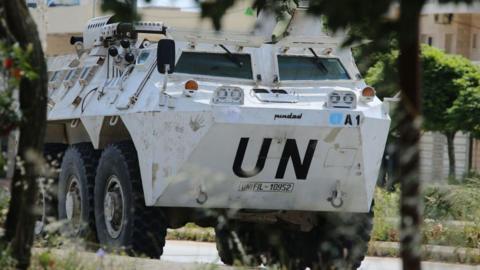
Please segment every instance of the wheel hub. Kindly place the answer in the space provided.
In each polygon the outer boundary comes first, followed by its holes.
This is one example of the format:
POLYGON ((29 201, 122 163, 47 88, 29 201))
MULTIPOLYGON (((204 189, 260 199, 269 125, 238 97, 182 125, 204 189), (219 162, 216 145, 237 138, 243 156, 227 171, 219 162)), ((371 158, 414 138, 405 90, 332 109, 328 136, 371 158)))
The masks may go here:
POLYGON ((70 180, 69 188, 68 188, 66 196, 65 205, 67 220, 71 221, 74 224, 78 224, 80 223, 81 215, 81 200, 80 189, 78 179, 74 176, 72 176, 70 180))
POLYGON ((123 191, 119 179, 113 175, 107 181, 106 190, 104 200, 104 214, 107 231, 112 238, 117 238, 120 234, 123 228, 124 220, 124 200, 123 191))

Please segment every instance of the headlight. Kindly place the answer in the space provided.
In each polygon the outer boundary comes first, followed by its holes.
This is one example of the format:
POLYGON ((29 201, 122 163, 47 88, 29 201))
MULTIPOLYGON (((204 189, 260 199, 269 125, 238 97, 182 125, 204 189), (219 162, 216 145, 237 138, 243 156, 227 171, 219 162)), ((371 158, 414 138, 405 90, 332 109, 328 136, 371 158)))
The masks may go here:
POLYGON ((351 109, 356 108, 357 98, 356 94, 354 92, 350 91, 331 91, 328 96, 327 107, 334 108, 346 108, 351 109))
POLYGON ((355 100, 355 95, 352 93, 346 93, 343 97, 343 99, 344 103, 349 105, 353 104, 353 103, 355 100))
POLYGON ((340 102, 341 100, 341 98, 339 94, 334 92, 332 93, 331 94, 329 98, 329 100, 332 104, 336 104, 340 102))
POLYGON ((214 93, 212 99, 212 103, 217 104, 230 104, 243 105, 244 101, 244 94, 243 89, 239 88, 240 87, 226 86, 222 86, 218 88, 217 88, 214 93))
POLYGON ((226 90, 224 89, 219 89, 216 93, 216 97, 221 100, 225 100, 226 99, 228 94, 226 90))

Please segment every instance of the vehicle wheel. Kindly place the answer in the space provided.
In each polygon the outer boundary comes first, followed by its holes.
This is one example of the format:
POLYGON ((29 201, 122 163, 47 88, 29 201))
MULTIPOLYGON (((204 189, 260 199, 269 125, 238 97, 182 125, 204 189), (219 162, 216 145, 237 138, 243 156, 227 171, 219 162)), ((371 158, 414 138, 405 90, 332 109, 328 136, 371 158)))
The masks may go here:
POLYGON ((58 190, 58 179, 60 168, 65 150, 68 145, 56 143, 48 143, 44 145, 44 152, 43 152, 46 164, 46 176, 44 181, 39 185, 39 193, 37 199, 37 218, 35 226, 35 234, 39 235, 44 232, 45 226, 58 218, 58 208, 57 206, 58 202, 57 198, 58 190))
POLYGON ((372 222, 373 218, 373 207, 369 213, 330 213, 322 215, 319 225, 313 230, 311 239, 315 239, 318 244, 314 242, 308 243, 316 253, 311 255, 308 263, 311 269, 357 269, 361 264, 368 249, 368 243, 370 239, 370 234, 373 226, 372 222))
POLYGON ((261 255, 257 245, 256 244, 256 238, 254 224, 232 224, 228 225, 220 224, 215 228, 216 238, 216 244, 219 255, 223 263, 227 265, 250 266, 257 266, 261 264, 261 255))
POLYGON ((141 179, 136 150, 131 142, 123 142, 110 145, 104 149, 100 159, 95 182, 95 213, 97 233, 100 244, 114 250, 125 249, 129 255, 137 255, 144 254, 151 258, 158 258, 162 255, 165 242, 167 224, 164 216, 160 208, 145 206, 141 179))
POLYGON ((60 220, 66 220, 69 228, 68 235, 84 237, 89 240, 95 240, 95 228, 93 204, 93 191, 96 169, 98 162, 98 152, 94 150, 90 143, 81 143, 70 146, 67 150, 64 155, 61 167, 61 171, 59 176, 58 197, 58 212, 60 220))
POLYGON ((296 231, 283 229, 278 229, 276 233, 276 237, 275 234, 269 238, 274 239, 278 239, 274 241, 270 240, 272 249, 268 254, 270 259, 269 265, 277 265, 278 268, 283 269, 304 269, 308 266, 307 262, 312 259, 310 255, 311 251, 310 241, 312 243, 311 234, 309 233, 296 231))

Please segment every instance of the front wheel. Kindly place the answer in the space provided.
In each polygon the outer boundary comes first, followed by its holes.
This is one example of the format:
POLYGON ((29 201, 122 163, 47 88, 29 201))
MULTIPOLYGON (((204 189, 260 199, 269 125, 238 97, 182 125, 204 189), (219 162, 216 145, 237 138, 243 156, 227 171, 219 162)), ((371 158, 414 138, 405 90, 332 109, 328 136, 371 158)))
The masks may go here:
POLYGON ((136 150, 131 142, 124 142, 110 145, 104 149, 99 162, 95 182, 94 196, 95 206, 95 215, 97 234, 100 244, 115 250, 124 250, 131 255, 144 254, 152 258, 158 258, 162 255, 165 242, 166 228, 165 217, 159 208, 145 206, 136 150))
POLYGON ((251 224, 230 222, 229 224, 219 224, 215 227, 216 245, 219 256, 223 263, 227 265, 245 266, 254 267, 261 264, 261 258, 259 250, 260 245, 259 245, 257 240, 258 236, 255 231, 255 224, 251 224))
POLYGON ((311 269, 357 269, 361 264, 368 250, 368 243, 370 239, 370 234, 373 227, 373 205, 370 213, 328 213, 321 216, 319 224, 312 233, 312 239, 316 239, 316 243, 313 242, 309 243, 310 248, 315 251, 310 258, 309 263, 311 269))
POLYGON ((70 230, 70 234, 74 236, 80 236, 91 240, 95 240, 95 229, 93 213, 93 185, 95 177, 95 172, 98 160, 98 154, 90 143, 80 143, 71 146, 67 149, 62 160, 61 171, 59 176, 58 199, 58 214, 60 220, 67 220, 70 230))
POLYGON ((367 252, 372 228, 373 209, 368 213, 322 213, 318 215, 318 224, 309 232, 303 232, 286 230, 282 230, 280 243, 289 243, 282 245, 277 245, 277 254, 273 258, 274 263, 285 269, 304 269, 308 267, 313 270, 355 270, 360 266, 367 252))

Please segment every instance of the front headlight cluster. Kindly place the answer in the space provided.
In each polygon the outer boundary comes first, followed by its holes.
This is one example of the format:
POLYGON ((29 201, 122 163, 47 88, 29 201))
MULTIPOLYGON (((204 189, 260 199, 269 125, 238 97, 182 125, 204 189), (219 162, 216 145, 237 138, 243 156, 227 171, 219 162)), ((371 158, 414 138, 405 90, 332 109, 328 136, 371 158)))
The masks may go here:
POLYGON ((222 86, 218 88, 217 88, 214 93, 212 99, 212 103, 217 104, 230 104, 243 105, 244 103, 244 94, 243 89, 239 88, 240 87, 226 86, 222 86))
POLYGON ((356 94, 354 92, 350 91, 331 91, 328 96, 327 107, 332 108, 346 108, 351 109, 356 108, 357 98, 356 94))

